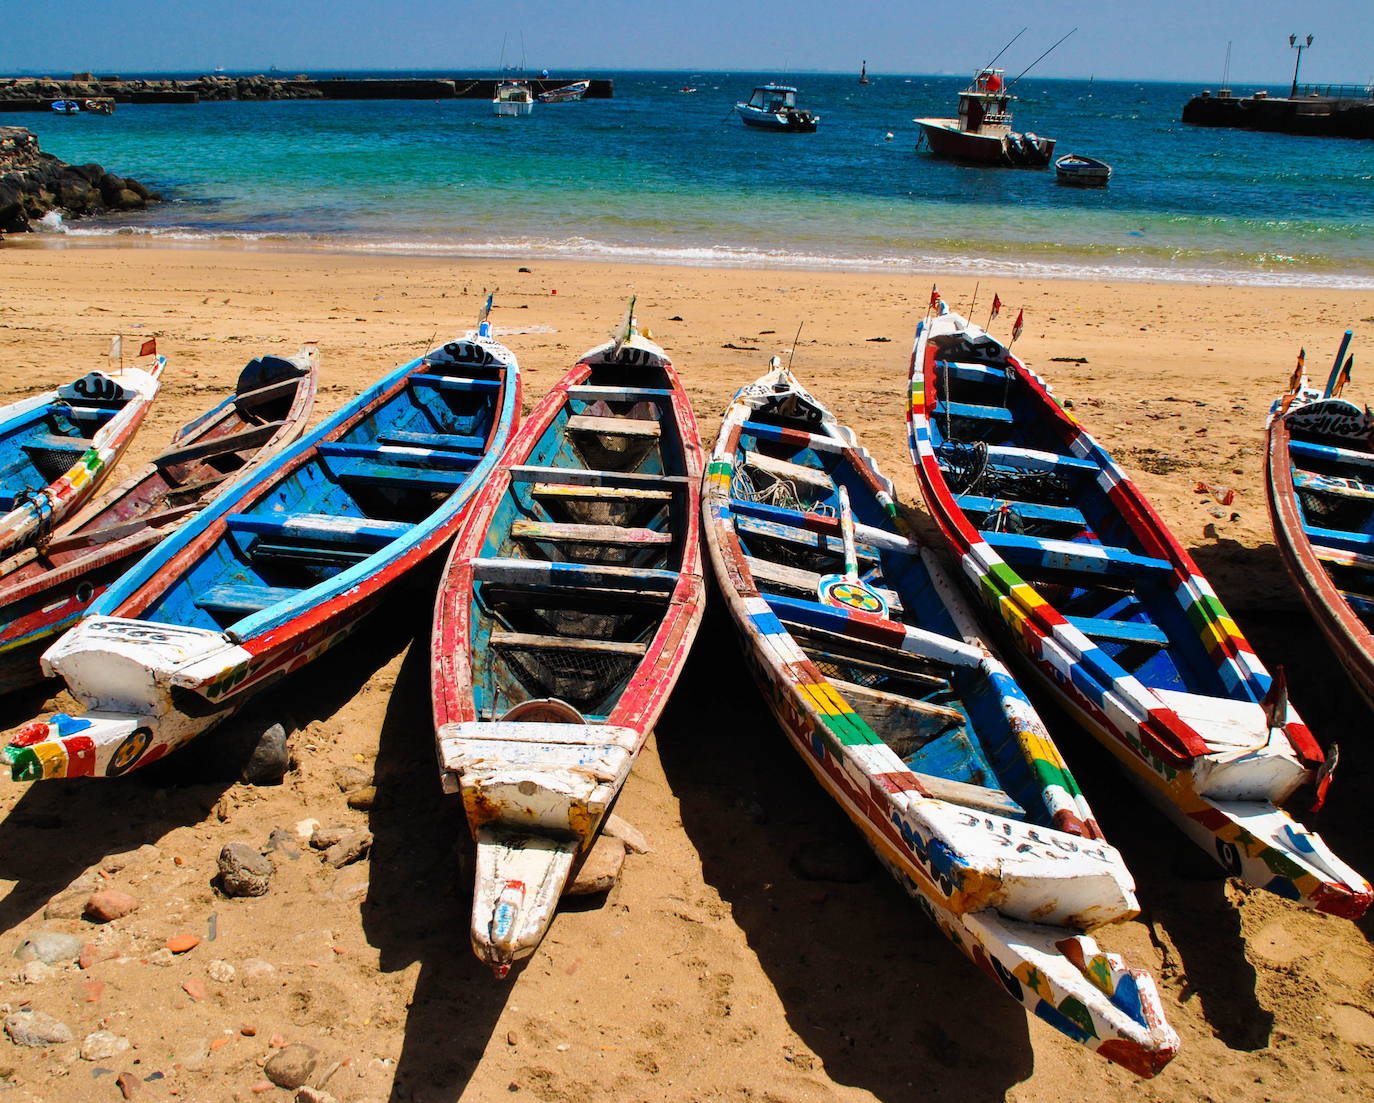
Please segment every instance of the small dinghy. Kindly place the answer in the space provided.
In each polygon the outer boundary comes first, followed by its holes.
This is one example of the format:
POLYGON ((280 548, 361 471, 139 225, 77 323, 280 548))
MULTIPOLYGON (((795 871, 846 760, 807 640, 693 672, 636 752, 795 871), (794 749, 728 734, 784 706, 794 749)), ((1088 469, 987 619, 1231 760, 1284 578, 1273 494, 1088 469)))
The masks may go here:
POLYGON ((1371 885, 1279 806, 1300 787, 1320 779, 1324 754, 1287 699, 1282 679, 1272 679, 1191 558, 1114 460, 1052 397, 1048 387, 1001 344, 954 313, 942 313, 919 324, 911 368, 909 415, 911 448, 924 497, 972 592, 1001 623, 1052 694, 1114 753, 1161 810, 1235 877, 1322 911, 1357 919, 1371 902, 1371 885))
POLYGON ((61 387, 0 408, 0 556, 7 555, 44 537, 91 498, 134 438, 160 388, 166 358, 156 355, 148 367, 123 367, 117 370, 93 371, 61 387))
POLYGON ((1111 179, 1112 171, 1111 166, 1098 159, 1081 155, 1069 154, 1056 159, 1055 166, 1057 183, 1076 187, 1105 187, 1111 179))
POLYGON ((63 632, 83 616, 90 605, 142 555, 190 517, 248 467, 271 456, 300 435, 314 405, 318 355, 312 345, 290 360, 269 355, 252 361, 241 371, 234 394, 177 431, 166 451, 55 530, 40 546, 26 548, 0 563, 0 693, 40 681, 39 655, 63 632))
POLYGON ((1343 361, 1352 335, 1347 330, 1325 389, 1310 386, 1301 356, 1286 393, 1272 404, 1267 429, 1266 493, 1276 544, 1295 586, 1351 679, 1374 709, 1374 414, 1368 408, 1340 396, 1350 376, 1353 358, 1343 361))
POLYGON ((160 758, 233 714, 255 694, 305 665, 350 633, 408 573, 447 547, 470 498, 494 468, 519 410, 518 370, 512 353, 490 337, 485 325, 394 370, 285 451, 241 480, 139 562, 91 606, 88 616, 42 656, 44 673, 61 676, 88 712, 29 724, 15 732, 5 750, 14 780, 121 775, 160 758))
POLYGON ((587 853, 683 667, 705 606, 698 535, 702 451, 690 404, 668 356, 633 328, 633 303, 617 339, 588 351, 532 411, 473 505, 458 535, 441 586, 434 629, 433 695, 442 788, 461 796, 478 849, 471 935, 474 952, 500 976, 535 950, 548 928, 572 869, 587 853))
POLYGON ((971 611, 934 556, 911 537, 895 505, 891 486, 856 439, 774 359, 772 371, 739 392, 726 414, 704 484, 704 531, 719 584, 769 705, 797 752, 891 870, 960 949, 1036 1016, 1142 1077, 1157 1074, 1178 1048, 1151 976, 1098 947, 1088 931, 1137 914, 1132 879, 1117 851, 1105 842, 1093 815, 1037 714, 1002 665, 979 640, 971 611))

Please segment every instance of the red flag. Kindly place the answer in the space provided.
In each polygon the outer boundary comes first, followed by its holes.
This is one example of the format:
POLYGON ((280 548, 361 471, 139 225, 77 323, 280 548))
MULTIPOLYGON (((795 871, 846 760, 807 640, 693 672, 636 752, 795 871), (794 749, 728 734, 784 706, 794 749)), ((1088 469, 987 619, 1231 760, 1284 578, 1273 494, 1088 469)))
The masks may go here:
POLYGON ((999 296, 995 292, 991 310, 990 321, 998 316, 1000 312, 1002 304, 999 296))
POLYGON ((1305 348, 1300 348, 1296 365, 1289 382, 1288 392, 1291 394, 1296 394, 1300 387, 1305 373, 1305 348))
POLYGON ((1024 316, 1024 309, 1020 309, 1013 326, 1012 333, 1012 340, 1014 341, 1019 338, 1023 330, 1024 316))
POLYGON ((139 352, 139 357, 154 355, 156 354, 156 339, 152 338, 142 343, 139 352))
POLYGON ((1310 811, 1319 812, 1324 804, 1333 775, 1339 761, 1339 745, 1332 743, 1323 763, 1318 769, 1314 779, 1315 799, 1310 811))
POLYGON ((1347 358, 1347 359, 1337 378, 1336 382, 1332 390, 1331 398, 1339 397, 1345 385, 1350 381, 1353 367, 1353 354, 1347 358))
POLYGON ((937 287, 933 286, 932 289, 929 305, 931 309, 937 309, 941 301, 941 297, 937 287))
POLYGON ((1287 722, 1289 705, 1285 667, 1278 664, 1269 689, 1260 702, 1263 709, 1268 729, 1283 728, 1287 722))

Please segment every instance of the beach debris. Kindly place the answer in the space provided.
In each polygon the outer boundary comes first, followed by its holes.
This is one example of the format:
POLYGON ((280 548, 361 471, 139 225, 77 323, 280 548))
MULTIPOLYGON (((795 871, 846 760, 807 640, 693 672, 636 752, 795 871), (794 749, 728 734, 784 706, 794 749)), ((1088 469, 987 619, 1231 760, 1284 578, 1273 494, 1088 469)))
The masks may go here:
POLYGON ((263 731, 241 773, 242 780, 249 784, 260 786, 280 784, 290 767, 290 755, 287 732, 280 722, 272 724, 263 731))
POLYGON ((231 983, 236 979, 237 971, 232 964, 222 959, 214 959, 206 965, 206 973, 214 981, 225 984, 231 983))
POLYGON ((29 1009, 23 1009, 7 1016, 4 1025, 5 1032, 16 1045, 35 1048, 70 1042, 73 1037, 71 1029, 64 1023, 46 1012, 29 1009))
POLYGON ((1218 504, 1228 506, 1234 502, 1237 491, 1233 488, 1201 481, 1197 481, 1195 489, 1195 493, 1199 495, 1211 495, 1218 504))
POLYGON ((139 908, 141 902, 129 893, 119 889, 110 888, 91 894, 85 904, 83 913, 85 918, 97 923, 107 923, 131 914, 139 908))
POLYGON ((21 962, 37 960, 49 965, 65 964, 77 959, 81 952, 83 944, 82 940, 75 936, 55 931, 41 930, 29 936, 14 952, 14 957, 21 962))
POLYGON ((1089 362, 1088 358, 1084 357, 1064 356, 1048 358, 1053 362, 1068 363, 1085 364, 1089 362))
POLYGON ((317 826, 311 835, 309 841, 311 847, 318 850, 327 850, 343 838, 351 829, 346 825, 337 825, 317 826))
POLYGON ((336 877, 329 890, 330 898, 342 902, 348 902, 365 897, 370 889, 370 878, 367 866, 347 869, 336 877))
POLYGON ((617 881, 626 856, 626 844, 620 839, 601 834, 592 846, 581 866, 564 891, 566 895, 590 895, 608 891, 617 881))
POLYGON ((611 813, 605 819, 602 830, 604 834, 609 835, 622 841, 625 845, 627 850, 636 854, 650 853, 651 847, 644 834, 617 814, 611 813))
POLYGON ((517 273, 527 274, 531 274, 531 269, 527 267, 522 266, 517 269, 517 273))
POLYGON ((180 954, 188 952, 200 944, 200 937, 190 934, 179 934, 171 937, 165 942, 165 947, 174 954, 180 954))
POLYGON ((338 1103, 336 1097, 321 1089, 308 1086, 303 1086, 298 1089, 294 1098, 294 1103, 338 1103))
POLYGON ((318 1065, 319 1053, 314 1047, 301 1043, 293 1043, 280 1050, 267 1061, 263 1069, 264 1073, 269 1080, 278 1087, 293 1091, 303 1086, 318 1065))
POLYGON ((369 852, 373 841, 372 833, 363 831, 348 831, 326 851, 324 856, 327 863, 337 869, 359 860, 369 852))
POLYGON ((207 998, 209 993, 204 981, 198 977, 192 977, 183 982, 182 989, 193 1001, 200 1002, 207 998))
POLYGON ((376 799, 377 791, 375 785, 367 785, 346 794, 346 803, 349 808, 360 811, 368 811, 372 809, 376 799))
POLYGON ((241 984, 245 987, 252 987, 275 983, 276 967, 271 963, 259 958, 247 958, 240 963, 241 984))
POLYGON ((125 1100, 132 1098, 139 1089, 139 1081, 135 1074, 127 1072, 119 1074, 116 1080, 116 1084, 125 1100))
POLYGON ((822 839, 804 843, 792 856, 789 865, 794 873, 806 880, 842 883, 857 883, 869 879, 874 872, 875 864, 870 852, 852 843, 836 839, 822 839))
POLYGON ((294 827, 295 835, 298 840, 304 841, 308 841, 320 825, 318 820, 312 819, 304 819, 296 823, 294 827))
POLYGON ((346 793, 373 783, 371 774, 357 766, 351 765, 341 765, 335 769, 334 774, 335 783, 341 792, 346 793))
POLYGON ((127 1038, 108 1030, 101 1029, 88 1034, 82 1041, 79 1052, 80 1058, 92 1062, 111 1058, 129 1049, 131 1044, 127 1038))
POLYGON ((230 843, 223 847, 218 858, 218 887, 228 897, 246 897, 261 896, 267 893, 274 867, 271 861, 244 843, 230 843))

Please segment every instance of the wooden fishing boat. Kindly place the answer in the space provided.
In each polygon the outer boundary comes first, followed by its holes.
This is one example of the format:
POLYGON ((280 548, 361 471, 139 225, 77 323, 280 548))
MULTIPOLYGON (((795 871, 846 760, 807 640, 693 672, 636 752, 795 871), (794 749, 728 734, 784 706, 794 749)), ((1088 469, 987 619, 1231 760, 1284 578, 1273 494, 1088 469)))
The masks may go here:
POLYGON ((1109 183, 1112 173, 1112 167, 1102 160, 1084 155, 1067 154, 1055 160, 1056 178, 1057 183, 1076 187, 1105 187, 1109 183))
POLYGON ((538 93, 536 97, 537 102, 546 104, 553 103, 577 102, 583 99, 590 86, 590 80, 584 79, 538 93))
POLYGON ((1302 785, 1319 780, 1324 753, 1288 701, 1281 677, 1273 681, 1197 566, 1108 453, 1052 397, 1048 387, 1003 345, 955 314, 943 313, 918 325, 912 364, 909 415, 911 449, 924 496, 974 595, 1009 629, 1009 637, 1057 699, 1111 750, 1154 802, 1233 876, 1320 910, 1354 918, 1371 902, 1371 885, 1279 806, 1302 785))
POLYGON ((676 371, 662 349, 634 331, 629 314, 618 339, 588 351, 530 414, 476 500, 457 537, 440 590, 434 629, 433 688, 438 757, 444 791, 461 794, 478 850, 471 933, 474 950, 500 976, 538 947, 572 869, 592 843, 679 675, 703 613, 704 592, 698 535, 702 458, 696 422, 676 371))
POLYGON ((160 387, 166 358, 156 355, 148 366, 91 372, 54 390, 35 395, 0 409, 0 555, 6 555, 39 539, 87 502, 131 443, 160 387))
POLYGON ((308 663, 352 631, 405 574, 448 546, 466 503, 495 466, 519 410, 518 368, 510 351, 490 338, 484 326, 394 370, 285 451, 238 482, 158 546, 92 604, 89 615, 41 657, 45 673, 60 675, 88 711, 79 717, 61 715, 17 729, 5 750, 15 780, 93 775, 118 776, 158 759, 230 715, 257 692, 308 663))
POLYGON ((726 414, 704 484, 704 530, 717 578, 745 645, 746 657, 786 737, 885 863, 961 950, 1040 1019, 1141 1076, 1153 1076, 1172 1058, 1179 1041, 1164 1016, 1153 978, 1099 947, 1088 931, 1137 914, 1132 879, 1117 851, 1104 841, 1096 820, 1038 716, 1005 669, 979 639, 971 610, 932 552, 914 540, 894 504, 892 487, 857 440, 774 359, 772 371, 739 392, 726 414))
POLYGON ((252 361, 240 373, 234 394, 178 430, 167 450, 55 530, 42 544, 24 549, 0 563, 0 693, 40 681, 39 655, 63 632, 83 616, 90 605, 143 554, 189 518, 245 469, 277 452, 300 435, 314 405, 318 354, 311 345, 291 360, 269 355, 252 361))
POLYGON ((1347 331, 1325 390, 1310 386, 1301 359, 1286 393, 1274 402, 1267 425, 1266 494, 1277 547, 1292 580, 1344 668, 1368 702, 1374 707, 1374 514, 1374 417, 1369 408, 1340 397, 1351 367, 1341 365, 1352 335, 1347 331))

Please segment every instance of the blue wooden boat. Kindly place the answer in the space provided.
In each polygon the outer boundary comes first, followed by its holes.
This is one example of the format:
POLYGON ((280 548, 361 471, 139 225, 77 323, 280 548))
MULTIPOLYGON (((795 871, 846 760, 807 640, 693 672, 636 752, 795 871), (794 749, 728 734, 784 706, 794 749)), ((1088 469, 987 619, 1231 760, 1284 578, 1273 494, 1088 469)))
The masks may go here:
POLYGON ((478 329, 394 370, 277 458, 243 479, 155 550, 92 605, 89 616, 43 656, 45 673, 61 675, 88 711, 79 717, 61 715, 20 728, 6 749, 15 779, 121 774, 154 761, 230 715, 255 693, 301 667, 355 629, 395 583, 449 544, 468 501, 495 466, 520 409, 518 368, 513 354, 490 337, 484 322, 478 329))
POLYGON ((147 367, 122 367, 117 370, 93 371, 65 385, 0 408, 0 558, 45 535, 86 503, 106 478, 135 435, 159 390, 166 359, 156 355, 147 367))

